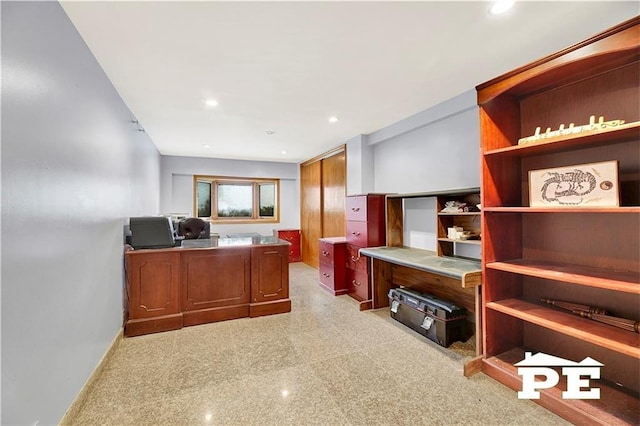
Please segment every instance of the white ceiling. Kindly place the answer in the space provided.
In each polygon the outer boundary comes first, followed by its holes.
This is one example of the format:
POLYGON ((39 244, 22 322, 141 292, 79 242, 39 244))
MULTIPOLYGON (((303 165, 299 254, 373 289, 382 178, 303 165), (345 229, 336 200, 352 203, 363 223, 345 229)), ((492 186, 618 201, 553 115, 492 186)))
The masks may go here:
POLYGON ((489 16, 489 2, 226 2, 80 1, 61 4, 121 96, 162 154, 291 162, 305 161, 360 134, 368 134, 469 90, 487 80, 577 42, 638 14, 638 2, 518 2, 505 16, 489 16), (209 109, 204 103, 207 98, 216 98, 220 106, 209 109), (336 124, 327 122, 332 114, 340 118, 336 124))

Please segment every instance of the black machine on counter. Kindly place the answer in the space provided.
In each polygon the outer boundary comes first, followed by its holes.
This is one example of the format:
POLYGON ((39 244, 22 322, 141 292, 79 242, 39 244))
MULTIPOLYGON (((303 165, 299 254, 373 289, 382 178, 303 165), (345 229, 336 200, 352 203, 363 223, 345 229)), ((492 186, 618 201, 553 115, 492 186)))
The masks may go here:
POLYGON ((468 338, 466 321, 467 315, 466 309, 450 302, 439 299, 432 295, 403 288, 394 288, 388 293, 391 317, 431 340, 446 348, 456 341, 463 341, 468 338))

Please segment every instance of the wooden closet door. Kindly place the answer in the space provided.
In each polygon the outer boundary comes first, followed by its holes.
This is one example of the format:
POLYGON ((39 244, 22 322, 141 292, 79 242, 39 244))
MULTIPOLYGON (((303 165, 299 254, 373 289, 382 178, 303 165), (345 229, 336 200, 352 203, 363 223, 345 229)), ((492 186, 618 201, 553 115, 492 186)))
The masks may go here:
POLYGON ((301 195, 300 206, 301 210, 300 214, 301 232, 301 249, 303 262, 314 267, 318 267, 319 261, 318 241, 322 236, 322 218, 321 214, 322 208, 321 192, 322 174, 321 161, 317 161, 306 164, 300 166, 300 181, 301 195))
POLYGON ((345 236, 346 229, 345 220, 345 203, 346 181, 346 156, 344 151, 322 160, 322 237, 336 237, 345 236))

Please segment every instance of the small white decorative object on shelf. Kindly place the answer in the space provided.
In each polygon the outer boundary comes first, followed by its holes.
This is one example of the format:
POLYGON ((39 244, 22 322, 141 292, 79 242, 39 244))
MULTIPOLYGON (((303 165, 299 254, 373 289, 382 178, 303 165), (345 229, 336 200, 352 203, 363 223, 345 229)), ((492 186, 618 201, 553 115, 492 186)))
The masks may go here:
POLYGON ((446 230, 448 230, 447 237, 450 239, 460 239, 463 233, 463 228, 458 226, 453 226, 455 227, 450 227, 446 230))
POLYGON ((619 207, 618 161, 608 161, 606 162, 585 164, 555 168, 529 171, 529 195, 530 207, 619 207))
POLYGON ((549 126, 544 133, 540 133, 541 128, 537 126, 534 135, 526 137, 520 138, 518 142, 519 145, 543 141, 550 138, 585 132, 590 132, 607 129, 620 126, 624 124, 625 120, 616 120, 604 121, 604 116, 600 116, 597 123, 595 120, 595 116, 590 116, 590 120, 588 124, 575 126, 574 123, 570 123, 566 129, 564 124, 561 124, 558 129, 552 131, 549 126))

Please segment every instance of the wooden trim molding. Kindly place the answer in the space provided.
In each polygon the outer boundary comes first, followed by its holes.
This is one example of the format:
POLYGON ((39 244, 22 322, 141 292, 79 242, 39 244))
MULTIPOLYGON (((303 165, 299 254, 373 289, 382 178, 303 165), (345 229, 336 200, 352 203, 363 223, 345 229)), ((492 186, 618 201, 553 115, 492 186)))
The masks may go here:
POLYGON ((323 153, 317 156, 305 161, 301 163, 300 162, 300 167, 302 167, 315 162, 320 161, 324 159, 332 156, 341 152, 346 152, 346 144, 343 144, 329 151, 323 153))

